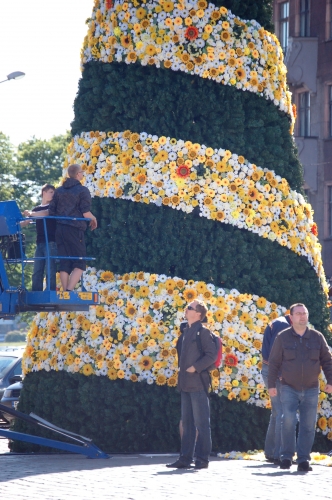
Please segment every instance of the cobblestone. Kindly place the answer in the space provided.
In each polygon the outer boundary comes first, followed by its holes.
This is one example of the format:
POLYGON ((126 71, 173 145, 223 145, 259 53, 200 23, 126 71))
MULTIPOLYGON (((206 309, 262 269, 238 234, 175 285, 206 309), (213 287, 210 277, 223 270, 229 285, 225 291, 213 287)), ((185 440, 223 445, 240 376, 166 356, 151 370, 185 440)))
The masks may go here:
POLYGON ((283 471, 274 465, 255 461, 211 459, 209 468, 200 471, 166 469, 165 464, 174 460, 174 456, 158 455, 116 455, 109 459, 88 459, 81 455, 49 454, 22 455, 9 453, 6 440, 0 438, 0 498, 20 500, 63 500, 69 498, 73 500, 103 499, 132 500, 148 499, 152 495, 159 499, 203 499, 230 498, 236 500, 243 497, 250 499, 315 500, 331 499, 332 477, 331 468, 314 465, 312 473, 298 473, 294 464, 290 471, 283 471))

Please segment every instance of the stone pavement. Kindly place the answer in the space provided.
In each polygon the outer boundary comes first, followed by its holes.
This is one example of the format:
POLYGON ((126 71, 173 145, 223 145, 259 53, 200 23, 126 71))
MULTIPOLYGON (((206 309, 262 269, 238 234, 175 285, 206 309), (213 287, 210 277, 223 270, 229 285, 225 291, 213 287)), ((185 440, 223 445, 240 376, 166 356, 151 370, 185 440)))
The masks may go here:
POLYGON ((278 500, 316 500, 332 499, 332 467, 313 465, 313 471, 306 474, 297 472, 295 464, 290 471, 283 471, 274 465, 255 461, 212 459, 208 470, 174 470, 165 468, 165 464, 174 460, 174 456, 157 455, 116 455, 109 459, 88 459, 80 455, 51 454, 39 455, 18 455, 9 453, 6 440, 0 438, 0 498, 6 500, 81 500, 102 499, 131 500, 150 499, 153 495, 156 499, 214 499, 218 498, 236 500, 243 497, 247 499, 278 500))

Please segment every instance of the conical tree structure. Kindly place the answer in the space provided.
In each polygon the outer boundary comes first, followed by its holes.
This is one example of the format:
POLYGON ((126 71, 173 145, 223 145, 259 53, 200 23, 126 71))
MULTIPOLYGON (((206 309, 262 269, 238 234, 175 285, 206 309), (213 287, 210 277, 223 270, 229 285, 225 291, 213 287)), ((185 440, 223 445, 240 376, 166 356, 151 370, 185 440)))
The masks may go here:
MULTIPOLYGON (((96 0, 82 52, 82 75, 75 104, 75 116, 66 164, 79 163, 85 171, 85 183, 93 197, 93 211, 99 222, 99 229, 88 234, 89 254, 97 257, 95 267, 86 270, 84 283, 87 290, 99 290, 102 303, 88 314, 39 314, 31 329, 24 364, 27 375, 19 408, 32 410, 57 424, 93 438, 104 449, 116 451, 170 451, 178 448, 179 397, 176 391, 177 369, 175 346, 185 305, 196 296, 207 301, 209 327, 223 337, 224 367, 212 373, 212 424, 214 449, 221 450, 256 448, 262 446, 268 415, 269 400, 260 375, 262 335, 268 322, 284 313, 293 302, 306 303, 312 324, 328 336, 325 280, 316 228, 310 207, 302 195, 302 172, 292 135, 295 117, 287 84, 282 51, 276 37, 261 26, 271 29, 269 0, 212 2, 202 0, 113 2, 109 0, 96 0)), ((318 429, 332 439, 331 403, 322 392, 318 429)))

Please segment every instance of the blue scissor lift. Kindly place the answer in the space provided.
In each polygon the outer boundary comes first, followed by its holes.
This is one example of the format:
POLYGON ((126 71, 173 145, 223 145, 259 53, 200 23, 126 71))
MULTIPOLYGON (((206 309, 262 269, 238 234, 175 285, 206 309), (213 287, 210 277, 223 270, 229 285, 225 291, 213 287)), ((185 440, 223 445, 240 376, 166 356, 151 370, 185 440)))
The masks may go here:
MULTIPOLYGON (((13 258, 6 258, 0 251, 0 318, 10 319, 20 312, 32 311, 37 312, 44 311, 48 312, 61 311, 88 311, 90 305, 96 305, 100 302, 98 293, 85 291, 81 292, 62 292, 49 289, 49 280, 47 280, 47 285, 45 290, 36 292, 28 291, 25 286, 24 270, 26 265, 33 262, 38 259, 43 259, 43 257, 38 258, 32 257, 27 258, 24 253, 22 232, 20 223, 24 220, 32 220, 36 217, 23 218, 19 209, 15 201, 4 201, 0 203, 0 239, 8 239, 5 241, 13 241, 15 238, 15 243, 18 249, 18 255, 13 258), (13 264, 18 264, 21 268, 21 282, 19 286, 12 286, 9 282, 6 270, 5 263, 8 265, 13 264)), ((50 256, 48 251, 48 256, 46 260, 47 275, 50 276, 50 259, 83 259, 82 257, 70 256, 72 257, 55 256, 50 256)), ((60 219, 83 220, 89 220, 85 219, 64 217, 44 217, 45 237, 47 250, 48 248, 48 241, 46 227, 46 220, 50 218, 60 219)), ((95 259, 86 257, 83 260, 93 260, 95 259)))
MULTIPOLYGON (((90 306, 99 304, 99 293, 85 291, 79 292, 58 291, 50 290, 50 282, 48 278, 46 289, 42 291, 33 292, 26 289, 24 271, 27 264, 32 263, 39 258, 29 258, 25 256, 21 223, 25 220, 34 220, 36 217, 23 218, 21 213, 15 201, 1 201, 0 206, 0 241, 1 245, 0 258, 0 318, 11 319, 17 314, 28 311, 35 312, 80 311, 88 311, 90 306), (21 282, 19 286, 12 286, 9 282, 6 267, 12 264, 21 266, 21 282), (18 251, 18 255, 8 257, 6 250, 14 241, 18 251)), ((25 441, 85 455, 91 458, 109 458, 109 456, 96 447, 90 439, 60 428, 34 414, 27 415, 0 404, 0 410, 15 417, 51 430, 73 440, 79 444, 72 444, 16 432, 10 430, 0 429, 0 435, 9 439, 25 441)), ((84 259, 80 257, 50 256, 48 251, 46 260, 47 276, 50 277, 50 259, 84 259)), ((48 237, 46 227, 46 220, 52 217, 43 217, 44 223, 46 246, 48 250, 48 237)), ((55 219, 90 220, 81 218, 57 217, 55 219)), ((85 256, 84 260, 95 260, 85 256)))

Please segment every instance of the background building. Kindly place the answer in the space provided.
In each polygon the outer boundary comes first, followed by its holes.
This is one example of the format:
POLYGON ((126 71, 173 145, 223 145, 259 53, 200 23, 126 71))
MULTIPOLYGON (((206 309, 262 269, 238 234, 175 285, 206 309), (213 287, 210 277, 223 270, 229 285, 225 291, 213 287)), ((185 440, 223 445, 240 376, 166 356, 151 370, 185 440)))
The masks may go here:
POLYGON ((309 201, 315 212, 315 220, 318 225, 319 237, 323 248, 322 252, 325 269, 327 276, 332 276, 332 0, 292 0, 288 1, 274 0, 274 19, 275 31, 285 52, 285 62, 288 69, 288 83, 293 94, 293 101, 296 105, 298 114, 295 129, 295 139, 304 169, 305 189, 309 201))

